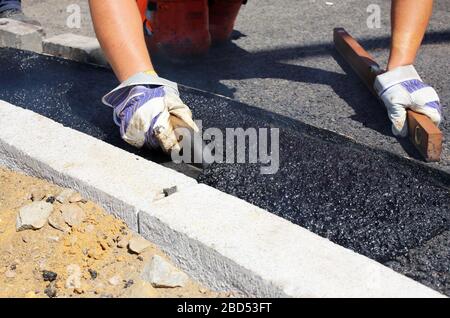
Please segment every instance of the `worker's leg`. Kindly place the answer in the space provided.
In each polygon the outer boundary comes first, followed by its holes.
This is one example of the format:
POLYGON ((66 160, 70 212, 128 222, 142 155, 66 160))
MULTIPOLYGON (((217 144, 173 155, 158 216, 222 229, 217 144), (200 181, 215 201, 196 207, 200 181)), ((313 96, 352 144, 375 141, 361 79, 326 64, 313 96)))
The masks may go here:
POLYGON ((388 65, 388 71, 400 66, 411 65, 413 64, 422 41, 429 21, 432 14, 433 0, 392 0, 392 10, 391 14, 392 24, 392 32, 391 53, 388 65))
POLYGON ((116 0, 112 1, 98 0, 89 0, 92 18, 97 37, 107 58, 117 77, 121 82, 140 72, 149 71, 153 71, 153 66, 145 42, 143 26, 140 14, 135 0, 116 0))
POLYGON ((35 25, 40 26, 39 22, 26 16, 22 11, 21 4, 21 0, 0 0, 0 18, 6 18, 13 19, 18 21, 35 25))
POLYGON ((14 9, 19 10, 21 10, 21 1, 19 0, 0 0, 0 13, 5 11, 14 9))

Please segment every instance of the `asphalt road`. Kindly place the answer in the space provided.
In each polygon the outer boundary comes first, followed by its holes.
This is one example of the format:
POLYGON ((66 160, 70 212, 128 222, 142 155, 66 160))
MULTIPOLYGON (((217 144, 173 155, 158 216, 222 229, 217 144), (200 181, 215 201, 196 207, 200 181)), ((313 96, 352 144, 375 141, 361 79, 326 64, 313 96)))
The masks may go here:
MULTIPOLYGON (((344 27, 358 39, 384 65, 387 59, 390 33, 389 10, 390 0, 339 0, 335 1, 315 0, 251 0, 242 9, 235 28, 234 39, 229 45, 212 49, 208 57, 200 60, 174 65, 160 60, 155 63, 160 74, 181 84, 222 95, 247 104, 347 136, 360 143, 390 151, 405 157, 420 159, 416 151, 405 140, 398 140, 392 136, 384 108, 373 98, 336 53, 332 46, 332 29, 338 26, 344 27), (367 11, 370 5, 378 5, 380 9, 380 28, 371 28, 366 22, 370 15, 367 11)), ((426 81, 437 89, 444 105, 444 116, 446 120, 441 127, 445 135, 444 149, 441 163, 429 165, 450 173, 450 129, 448 104, 450 100, 450 88, 447 78, 448 58, 450 51, 450 0, 435 1, 435 12, 415 67, 426 81)), ((94 36, 90 19, 87 1, 73 0, 23 0, 25 11, 42 22, 49 36, 65 32, 94 36), (75 3, 80 5, 81 19, 80 28, 71 29, 67 27, 67 7, 75 3)))
MULTIPOLYGON (((271 177, 261 177, 256 166, 228 166, 212 165, 199 180, 268 209, 342 245, 352 248, 450 296, 450 262, 448 176, 373 149, 385 150, 403 157, 418 159, 417 152, 406 142, 392 137, 384 109, 366 90, 337 54, 332 45, 332 28, 339 26, 345 27, 383 64, 387 61, 390 31, 389 16, 389 0, 337 0, 328 5, 325 0, 251 0, 242 10, 235 27, 234 38, 230 44, 212 49, 205 59, 174 65, 157 59, 156 64, 159 74, 184 85, 232 98, 237 102, 186 89, 182 90, 183 96, 198 118, 218 127, 230 126, 277 125, 281 126, 282 166, 279 174, 271 177), (380 28, 368 28, 368 5, 379 5, 381 15, 380 28), (343 138, 329 132, 312 128, 308 125, 349 137, 343 138)), ((2 89, 0 95, 20 105, 29 105, 34 102, 43 114, 70 126, 131 151, 120 139, 107 111, 99 103, 100 96, 116 84, 112 75, 104 70, 51 61, 38 65, 39 57, 18 54, 16 61, 23 69, 10 70, 16 72, 32 72, 33 81, 27 80, 6 96, 2 89), (48 66, 55 71, 43 80, 40 73, 46 71, 48 66)), ((450 173, 449 116, 450 87, 447 79, 450 48, 450 0, 437 0, 435 4, 435 12, 416 65, 423 78, 437 89, 444 105, 444 121, 442 128, 445 138, 442 162, 425 166, 450 173)), ((25 11, 42 22, 49 36, 66 32, 94 36, 86 1, 72 0, 23 0, 25 11), (69 29, 66 24, 68 16, 67 7, 73 3, 81 5, 81 28, 69 29)), ((8 87, 15 81, 5 81, 0 87, 8 87)), ((164 161, 161 157, 151 156, 151 160, 164 161)))
MULTIPOLYGON (((450 232, 450 177, 440 171, 375 148, 362 145, 335 133, 305 124, 298 120, 225 98, 191 89, 181 88, 181 95, 193 108, 194 116, 202 119, 204 128, 217 127, 223 131, 227 128, 278 128, 280 132, 280 170, 274 175, 260 175, 260 164, 214 164, 205 169, 198 180, 266 209, 337 243, 372 258, 450 296, 450 252, 448 236, 450 232)), ((0 99, 32 110, 55 120, 65 125, 152 160, 160 161, 168 160, 127 146, 120 138, 118 129, 112 122, 112 110, 100 104, 100 98, 116 81, 112 73, 108 70, 45 56, 8 49, 0 49, 0 63, 3 71, 0 76, 0 99)), ((255 148, 257 144, 249 144, 246 149, 255 148)))

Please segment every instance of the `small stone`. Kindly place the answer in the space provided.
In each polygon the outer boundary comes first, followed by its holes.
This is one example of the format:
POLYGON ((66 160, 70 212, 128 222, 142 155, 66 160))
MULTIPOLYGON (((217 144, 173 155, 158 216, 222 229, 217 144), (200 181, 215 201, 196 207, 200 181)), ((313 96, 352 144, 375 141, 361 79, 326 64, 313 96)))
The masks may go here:
POLYGON ((83 197, 79 193, 75 193, 71 195, 68 199, 69 202, 71 203, 75 203, 84 201, 83 197))
POLYGON ((105 287, 106 288, 104 283, 100 281, 96 280, 98 281, 96 281, 92 284, 97 294, 101 294, 104 289, 105 291, 105 287))
POLYGON ((96 249, 90 249, 88 252, 88 257, 91 258, 98 260, 102 257, 102 253, 96 249))
POLYGON ((100 241, 99 243, 101 248, 103 249, 101 250, 107 250, 109 247, 108 243, 104 241, 100 241))
POLYGON ((117 247, 120 248, 126 248, 128 246, 129 240, 126 238, 122 238, 122 240, 121 238, 117 244, 117 247))
POLYGON ((19 231, 30 229, 36 230, 42 228, 46 223, 53 210, 53 206, 49 203, 41 201, 31 203, 21 208, 17 217, 16 222, 16 230, 19 231))
POLYGON ((143 271, 141 275, 144 280, 150 283, 153 287, 158 288, 165 288, 184 287, 188 280, 188 276, 184 273, 179 270, 171 264, 158 255, 154 255, 150 263, 146 264, 143 271))
POLYGON ((200 289, 199 287, 199 292, 202 294, 206 294, 207 293, 207 289, 202 287, 200 289))
POLYGON ((67 233, 70 231, 70 227, 65 223, 64 219, 59 211, 57 211, 51 215, 48 220, 48 223, 54 228, 62 232, 67 233))
POLYGON ((32 189, 30 195, 31 200, 35 202, 38 201, 40 201, 46 197, 46 190, 41 188, 36 187, 32 189))
POLYGON ((121 226, 120 230, 121 234, 125 236, 128 235, 128 232, 125 226, 121 226))
POLYGON ((57 236, 49 236, 48 239, 50 242, 57 242, 61 239, 57 236))
POLYGON ((62 217, 67 224, 71 227, 80 225, 85 219, 86 217, 85 212, 78 206, 74 204, 65 204, 61 206, 62 217))
POLYGON ((57 273, 50 271, 44 270, 42 273, 42 274, 44 281, 48 281, 51 282, 55 281, 57 277, 57 273))
POLYGON ((74 293, 79 294, 83 294, 84 293, 84 289, 80 287, 81 288, 76 288, 74 289, 74 293))
POLYGON ((177 192, 178 190, 177 186, 172 186, 174 187, 168 188, 163 189, 163 193, 165 197, 167 197, 177 192))
POLYGON ((16 272, 13 270, 9 269, 5 272, 5 276, 8 278, 12 278, 16 277, 16 272))
POLYGON ((71 236, 69 240, 70 245, 73 246, 75 245, 78 240, 78 237, 76 236, 71 236))
POLYGON ((98 276, 98 275, 97 271, 93 270, 94 269, 89 269, 88 271, 92 280, 95 280, 98 276))
POLYGON ((141 253, 146 249, 151 246, 151 243, 140 236, 134 236, 129 242, 128 246, 130 250, 131 251, 137 254, 139 254, 141 253))
POLYGON ((125 296, 131 298, 155 298, 157 295, 156 290, 152 287, 150 283, 143 281, 140 280, 134 284, 129 288, 128 288, 126 293, 125 296))
POLYGON ((144 260, 143 256, 140 255, 136 258, 140 261, 144 261, 144 260))
POLYGON ((122 280, 120 276, 118 275, 111 277, 108 281, 109 284, 113 286, 115 286, 119 285, 122 280))
POLYGON ((68 289, 80 289, 81 287, 81 270, 79 266, 75 264, 69 264, 66 269, 69 276, 66 280, 65 287, 68 289))
POLYGON ((93 233, 95 229, 95 226, 93 224, 89 224, 85 227, 87 228, 85 229, 87 233, 93 233))
POLYGON ((63 204, 67 203, 69 199, 75 192, 74 190, 70 189, 64 189, 56 198, 57 201, 63 204))
POLYGON ((53 196, 51 196, 47 198, 46 201, 48 203, 53 204, 55 202, 56 198, 53 196))
POLYGON ((133 280, 129 280, 125 283, 124 287, 125 289, 128 288, 134 284, 134 281, 133 280))
POLYGON ((57 291, 56 287, 54 283, 50 283, 43 292, 50 298, 55 298, 57 295, 57 291))
POLYGON ((22 234, 22 238, 21 236, 23 242, 26 243, 30 242, 31 241, 31 237, 28 235, 24 234, 23 236, 22 234))
POLYGON ((47 266, 47 260, 45 259, 40 259, 38 263, 39 267, 39 269, 43 272, 47 266))

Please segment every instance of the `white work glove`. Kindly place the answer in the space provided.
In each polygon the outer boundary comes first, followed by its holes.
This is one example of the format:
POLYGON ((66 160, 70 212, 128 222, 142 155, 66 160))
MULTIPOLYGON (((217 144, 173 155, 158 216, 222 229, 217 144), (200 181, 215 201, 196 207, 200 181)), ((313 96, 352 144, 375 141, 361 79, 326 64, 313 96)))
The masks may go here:
POLYGON ((438 126, 441 121, 441 114, 442 110, 439 98, 435 90, 427 84, 423 83, 413 65, 410 65, 397 68, 393 70, 377 76, 374 86, 375 90, 384 103, 387 109, 389 118, 392 123, 392 131, 395 136, 406 137, 408 133, 408 126, 406 121, 407 115, 406 109, 410 109, 416 112, 426 115, 438 126))
POLYGON ((114 113, 113 117, 115 122, 120 128, 120 132, 123 139, 128 143, 139 148, 146 146, 152 149, 161 149, 167 153, 181 150, 180 137, 175 130, 178 128, 188 128, 198 133, 198 128, 192 118, 192 114, 189 108, 181 101, 176 83, 166 80, 155 75, 151 75, 144 72, 136 74, 130 78, 102 98, 103 103, 114 108, 114 113))

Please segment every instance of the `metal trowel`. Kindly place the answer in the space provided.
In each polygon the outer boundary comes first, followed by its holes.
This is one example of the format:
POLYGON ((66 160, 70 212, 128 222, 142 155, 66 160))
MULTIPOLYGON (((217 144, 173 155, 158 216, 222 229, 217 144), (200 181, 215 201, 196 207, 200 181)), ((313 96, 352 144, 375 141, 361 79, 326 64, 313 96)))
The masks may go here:
POLYGON ((203 151, 206 145, 202 138, 201 132, 195 132, 192 130, 185 129, 185 131, 182 135, 182 139, 180 142, 182 146, 182 151, 178 154, 172 154, 170 161, 161 164, 166 167, 181 173, 192 178, 196 179, 202 174, 204 169, 209 165, 204 160, 203 151), (181 157, 182 159, 180 163, 181 157))

